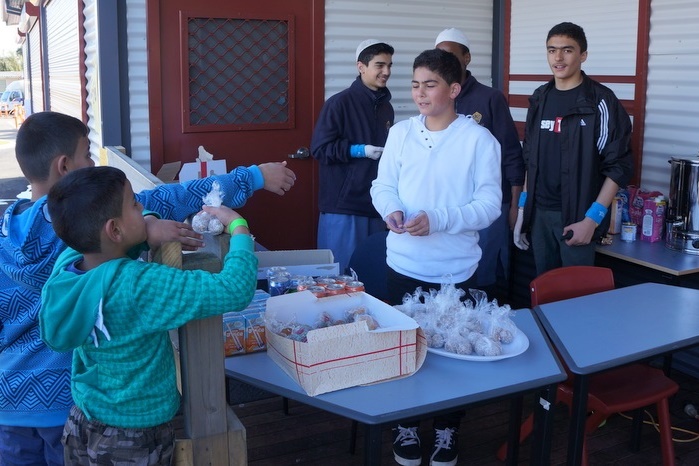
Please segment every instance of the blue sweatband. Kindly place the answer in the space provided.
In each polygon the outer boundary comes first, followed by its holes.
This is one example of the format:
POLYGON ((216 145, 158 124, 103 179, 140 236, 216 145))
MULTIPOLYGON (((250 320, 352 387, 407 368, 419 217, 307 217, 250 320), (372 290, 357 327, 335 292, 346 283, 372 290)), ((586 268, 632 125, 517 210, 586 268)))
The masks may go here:
POLYGON ((365 144, 357 144, 355 145, 351 145, 350 148, 350 156, 353 158, 364 158, 366 157, 365 152, 365 144))
POLYGON ((525 205, 527 197, 527 193, 528 192, 524 191, 520 193, 520 194, 518 202, 518 206, 519 208, 523 208, 525 205))
POLYGON ((247 168, 252 176, 252 186, 254 192, 264 187, 264 177, 258 165, 252 165, 247 168))
POLYGON ((593 220, 598 226, 602 222, 606 215, 608 209, 601 204, 597 202, 593 202, 589 209, 588 209, 585 216, 593 220))

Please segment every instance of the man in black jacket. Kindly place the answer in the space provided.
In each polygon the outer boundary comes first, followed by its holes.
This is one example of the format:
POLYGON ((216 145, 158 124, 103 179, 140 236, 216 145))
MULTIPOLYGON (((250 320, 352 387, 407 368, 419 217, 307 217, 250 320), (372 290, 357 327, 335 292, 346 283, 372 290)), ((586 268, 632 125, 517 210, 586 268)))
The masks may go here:
POLYGON ((386 85, 391 73, 393 47, 375 39, 367 39, 358 45, 356 52, 357 67, 359 74, 350 87, 330 97, 323 106, 312 137, 311 150, 313 157, 319 161, 320 166, 318 248, 332 250, 335 259, 339 264, 341 273, 345 271, 352 253, 359 242, 373 233, 385 230, 386 225, 372 205, 369 190, 377 174, 378 164, 389 130, 394 121, 394 111, 390 102, 391 94, 386 85))
POLYGON ((577 265, 594 265, 595 252, 594 241, 606 233, 609 225, 608 207, 620 187, 625 187, 632 175, 631 124, 628 114, 610 89, 591 79, 580 69, 587 56, 587 43, 583 28, 568 22, 555 25, 549 32, 546 43, 548 62, 553 74, 553 79, 536 90, 531 97, 526 122, 523 154, 527 169, 525 190, 520 197, 518 217, 514 233, 515 246, 526 250, 529 246, 525 232, 530 231, 537 274, 562 266, 577 265))

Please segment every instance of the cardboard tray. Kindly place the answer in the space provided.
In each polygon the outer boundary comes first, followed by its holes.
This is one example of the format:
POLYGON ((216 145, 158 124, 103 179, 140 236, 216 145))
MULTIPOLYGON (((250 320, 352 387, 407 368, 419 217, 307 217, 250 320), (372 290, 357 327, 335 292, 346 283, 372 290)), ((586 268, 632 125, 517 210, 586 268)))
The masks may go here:
POLYGON ((274 333, 267 327, 267 354, 274 361, 311 396, 354 386, 379 382, 412 375, 422 366, 426 355, 426 344, 423 332, 414 320, 381 301, 363 292, 316 298, 309 290, 270 298, 267 302, 266 318, 284 322, 297 322, 312 325, 322 312, 327 312, 334 318, 342 318, 348 310, 362 306, 378 321, 380 328, 369 332, 366 322, 357 322, 317 329, 308 332, 308 342, 299 342, 274 333))

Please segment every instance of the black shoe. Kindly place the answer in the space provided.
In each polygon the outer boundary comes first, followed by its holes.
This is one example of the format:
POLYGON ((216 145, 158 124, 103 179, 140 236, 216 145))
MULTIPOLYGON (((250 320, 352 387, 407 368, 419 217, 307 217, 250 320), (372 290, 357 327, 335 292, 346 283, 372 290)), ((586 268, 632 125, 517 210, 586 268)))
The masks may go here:
POLYGON ((443 429, 435 428, 435 444, 430 456, 430 466, 455 466, 458 458, 458 428, 452 427, 444 427, 443 429))
POLYGON ((421 466, 422 455, 418 433, 418 425, 405 427, 398 425, 392 429, 393 435, 393 450, 395 461, 402 466, 421 466))

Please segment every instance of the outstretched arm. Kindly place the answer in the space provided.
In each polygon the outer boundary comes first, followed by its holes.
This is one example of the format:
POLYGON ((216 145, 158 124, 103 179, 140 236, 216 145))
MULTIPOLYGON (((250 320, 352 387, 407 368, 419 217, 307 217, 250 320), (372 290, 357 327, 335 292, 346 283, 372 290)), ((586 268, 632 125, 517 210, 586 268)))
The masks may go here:
POLYGON ((271 192, 282 196, 293 187, 296 180, 296 176, 294 172, 287 167, 287 161, 281 162, 273 162, 261 164, 258 166, 262 174, 264 182, 264 189, 271 192))

